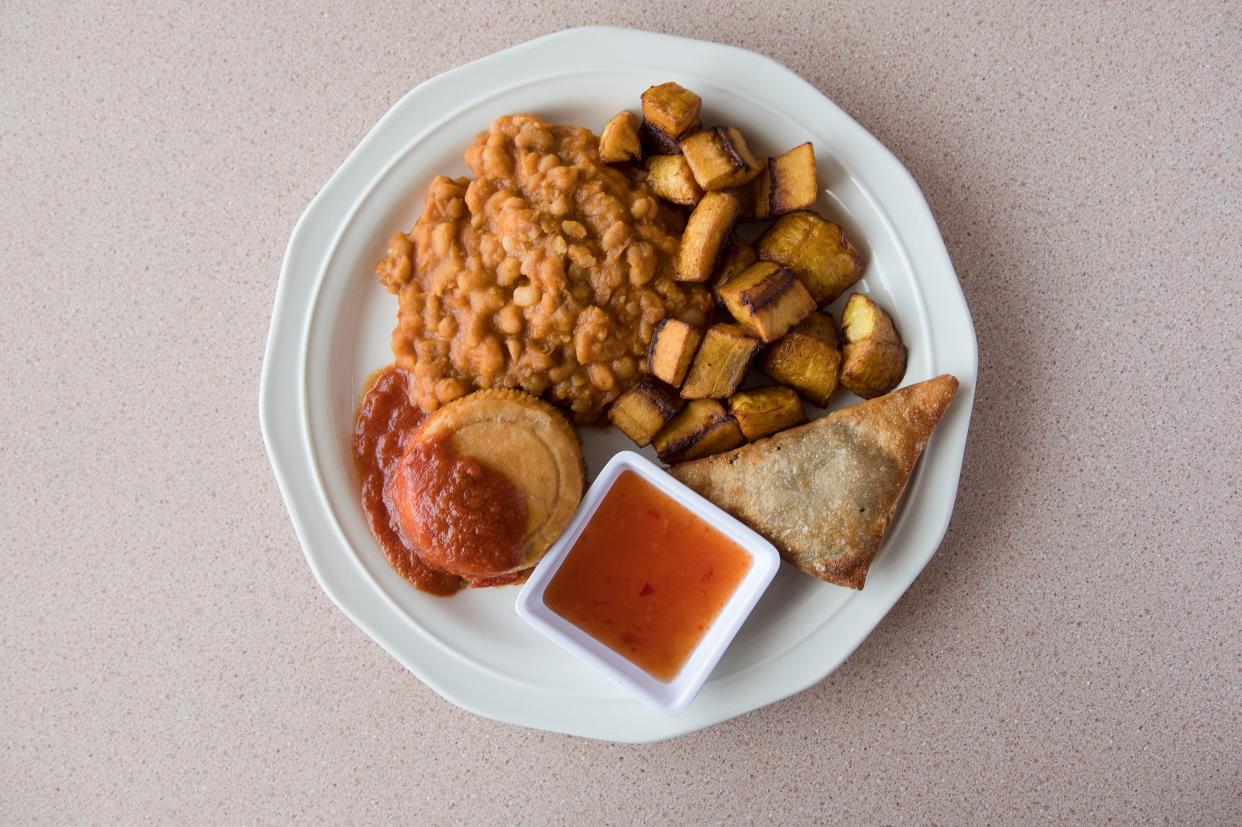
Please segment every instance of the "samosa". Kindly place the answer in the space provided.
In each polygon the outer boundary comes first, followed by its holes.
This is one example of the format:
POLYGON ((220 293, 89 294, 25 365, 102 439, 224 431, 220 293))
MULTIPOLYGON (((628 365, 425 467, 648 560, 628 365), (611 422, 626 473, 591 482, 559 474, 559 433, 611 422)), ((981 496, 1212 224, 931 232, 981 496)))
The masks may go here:
POLYGON ((861 590, 897 504, 928 439, 950 403, 959 384, 952 375, 943 375, 831 413, 810 423, 731 451, 671 468, 672 475, 767 538, 778 548, 784 559, 806 573, 835 584, 861 590))

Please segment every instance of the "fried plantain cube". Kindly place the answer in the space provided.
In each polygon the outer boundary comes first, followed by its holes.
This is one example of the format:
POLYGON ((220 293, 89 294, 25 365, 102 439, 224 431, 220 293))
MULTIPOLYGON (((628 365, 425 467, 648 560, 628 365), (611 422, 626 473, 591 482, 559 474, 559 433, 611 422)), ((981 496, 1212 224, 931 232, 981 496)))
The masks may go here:
POLYGON ((735 231, 728 237, 716 274, 714 285, 717 290, 726 282, 747 268, 757 260, 757 254, 752 246, 743 240, 735 231))
POLYGON ((840 378, 841 385, 862 398, 869 399, 883 395, 896 388, 905 373, 907 355, 904 346, 875 340, 865 340, 855 343, 846 343, 843 348, 843 361, 840 378))
POLYGON ((688 399, 712 398, 723 399, 735 393, 760 346, 759 340, 738 324, 715 324, 708 329, 691 365, 689 372, 681 388, 682 397, 688 399))
POLYGON ((697 123, 701 110, 702 101, 698 95, 674 82, 667 82, 662 84, 648 88, 641 96, 643 117, 648 123, 665 134, 675 139, 685 134, 697 123))
POLYGON ((745 202, 749 208, 745 213, 746 220, 766 220, 772 217, 770 209, 771 177, 769 166, 772 158, 769 158, 762 171, 754 180, 748 188, 750 192, 750 199, 745 202))
POLYGON ((791 388, 779 385, 739 391, 729 398, 728 411, 737 421, 746 439, 752 441, 806 422, 806 416, 797 393, 791 388))
POLYGON ((806 142, 779 156, 768 158, 765 168, 755 180, 753 214, 758 220, 774 217, 796 210, 813 207, 818 197, 818 189, 813 144, 806 142))
POLYGON ((760 260, 777 262, 793 270, 819 307, 834 300, 859 279, 862 273, 862 260, 839 226, 808 210, 798 210, 779 217, 763 234, 755 244, 760 260))
POLYGON ((756 196, 757 186, 762 177, 762 173, 752 181, 735 188, 728 190, 738 196, 741 207, 739 221, 749 222, 759 220, 756 210, 756 196))
POLYGON ((735 194, 720 192, 711 192, 705 194, 694 209, 688 220, 681 241, 676 261, 674 278, 680 281, 703 282, 708 281, 714 272, 723 243, 738 217, 739 203, 735 194))
POLYGON ((614 401, 608 411, 608 419, 640 447, 648 445, 651 440, 678 412, 684 404, 674 389, 656 379, 646 377, 614 401))
POLYGON ((703 338, 703 330, 676 319, 663 319, 654 329, 647 351, 648 373, 675 387, 679 387, 683 382, 703 338))
POLYGON ((814 310, 816 306, 810 294, 791 270, 773 262, 758 261, 745 269, 720 287, 718 293, 725 306, 736 320, 766 343, 774 342, 814 310))
POLYGON ((765 351, 760 361, 760 368, 774 380, 790 387, 809 402, 819 407, 825 407, 838 384, 838 374, 842 358, 835 323, 829 314, 813 312, 765 351))
POLYGON ((848 299, 842 314, 842 334, 846 343, 870 339, 899 344, 901 340, 889 314, 879 307, 868 295, 853 292, 848 299))
MULTIPOLYGON (((645 155, 682 155, 680 140, 666 133, 658 127, 644 119, 639 127, 640 141, 645 155)), ((697 131, 697 126, 693 129, 697 131)))
POLYGON ((599 142, 599 159, 606 163, 620 163, 639 160, 642 154, 641 144, 638 133, 638 123, 634 115, 628 111, 622 111, 612 118, 603 128, 599 142))
POLYGON ((744 444, 745 438, 736 420, 728 414, 720 402, 713 399, 698 399, 689 402, 684 409, 657 434, 652 441, 660 460, 667 464, 699 458, 732 449, 744 444))
POLYGON ((652 155, 647 157, 645 163, 648 184, 654 193, 664 199, 673 203, 685 206, 695 206, 703 196, 703 191, 698 185, 683 155, 652 155))
POLYGON ((735 127, 717 127, 693 133, 682 140, 682 149, 700 186, 705 190, 722 190, 740 186, 753 180, 763 168, 762 164, 750 151, 742 134, 735 127))
POLYGON ((839 383, 865 400, 883 395, 897 387, 906 370, 907 352, 888 314, 865 295, 855 292, 849 298, 843 311, 842 324, 845 342, 839 383))
POLYGON ((692 444, 687 446, 680 454, 680 461, 689 461, 735 449, 745 444, 746 440, 736 420, 731 416, 726 415, 724 419, 714 422, 712 426, 699 434, 692 444))

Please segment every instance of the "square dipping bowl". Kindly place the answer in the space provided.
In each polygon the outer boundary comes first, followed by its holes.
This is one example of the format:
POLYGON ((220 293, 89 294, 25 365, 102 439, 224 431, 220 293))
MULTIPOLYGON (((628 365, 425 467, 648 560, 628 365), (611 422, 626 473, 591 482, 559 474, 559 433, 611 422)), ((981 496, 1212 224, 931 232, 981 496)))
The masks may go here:
POLYGON ((520 617, 544 635, 594 667, 648 705, 670 715, 678 715, 691 703, 774 577, 781 561, 778 553, 771 543, 637 453, 626 450, 615 455, 594 481, 564 533, 535 568, 517 598, 516 609, 520 617), (749 555, 751 564, 676 675, 669 681, 661 680, 552 609, 545 602, 546 591, 615 482, 626 472, 633 472, 749 555))

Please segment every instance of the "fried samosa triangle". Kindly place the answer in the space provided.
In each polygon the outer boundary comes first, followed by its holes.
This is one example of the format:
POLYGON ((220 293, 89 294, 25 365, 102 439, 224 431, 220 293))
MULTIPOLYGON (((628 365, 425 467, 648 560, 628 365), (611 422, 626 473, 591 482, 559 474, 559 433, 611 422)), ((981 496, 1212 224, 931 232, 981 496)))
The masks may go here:
POLYGON ((957 391, 958 379, 943 375, 829 414, 810 423, 716 456, 677 465, 670 472, 678 479, 770 540, 788 563, 820 579, 854 589, 862 589, 870 566, 878 552, 890 519, 929 438, 957 391))

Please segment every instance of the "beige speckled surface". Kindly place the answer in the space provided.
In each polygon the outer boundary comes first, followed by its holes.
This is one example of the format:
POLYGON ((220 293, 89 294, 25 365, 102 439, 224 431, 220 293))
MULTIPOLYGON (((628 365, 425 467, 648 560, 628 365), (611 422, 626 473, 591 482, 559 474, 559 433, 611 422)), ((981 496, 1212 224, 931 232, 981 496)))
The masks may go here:
POLYGON ((1239 381, 1242 358, 1241 20, 1237 3, 1004 5, 984 3, 749 4, 715 0, 676 15, 655 2, 598 17, 590 4, 495 3, 477 24, 460 4, 397 6, 106 4, 7 3, 0 12, 0 495, 5 568, 0 602, 0 822, 433 822, 1021 821, 1238 823, 1242 818, 1242 604, 1239 381), (512 728, 459 712, 418 683, 329 604, 304 564, 263 452, 256 419, 257 378, 281 254, 297 215, 366 130, 409 87, 459 63, 558 28, 594 22, 641 25, 763 50, 808 78, 893 149, 923 187, 954 259, 979 331, 980 385, 956 514, 939 554, 878 630, 829 680, 796 697, 701 733, 652 747, 617 747, 512 728))

